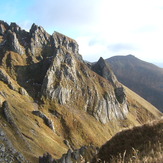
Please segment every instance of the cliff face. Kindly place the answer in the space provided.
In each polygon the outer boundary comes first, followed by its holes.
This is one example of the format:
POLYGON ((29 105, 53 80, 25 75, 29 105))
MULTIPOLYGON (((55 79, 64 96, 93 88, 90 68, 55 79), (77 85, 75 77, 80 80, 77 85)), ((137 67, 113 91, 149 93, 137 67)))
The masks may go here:
POLYGON ((127 103, 120 104, 116 97, 113 86, 96 74, 91 71, 86 65, 78 53, 78 47, 77 43, 68 39, 64 42, 61 36, 60 41, 62 43, 56 52, 55 56, 52 60, 51 64, 47 72, 43 81, 42 90, 42 96, 49 99, 57 102, 60 104, 73 107, 77 107, 83 109, 87 112, 95 117, 99 122, 105 123, 113 119, 124 119, 126 114, 128 113, 127 103))
MULTIPOLYGON (((127 104, 125 100, 120 102, 117 97, 117 92, 114 88, 118 82, 113 72, 109 69, 113 77, 112 80, 113 80, 110 84, 105 80, 100 77, 96 74, 91 71, 84 62, 78 51, 78 44, 74 40, 56 32, 51 36, 47 33, 45 31, 42 27, 38 27, 37 25, 33 24, 29 33, 24 31, 18 26, 14 22, 9 26, 5 26, 5 24, 1 22, 1 32, 3 39, 1 50, 4 46, 8 51, 12 51, 21 55, 25 55, 26 59, 24 61, 28 66, 33 64, 42 62, 44 63, 48 62, 50 66, 46 66, 44 71, 44 75, 39 74, 41 77, 41 81, 34 82, 35 86, 37 84, 41 91, 39 95, 43 98, 51 100, 56 102, 62 105, 67 105, 83 109, 93 116, 99 121, 106 124, 109 120, 116 119, 124 119, 126 114, 128 113, 128 109, 127 104)), ((24 86, 26 82, 35 78, 35 74, 34 73, 32 79, 28 79, 24 74, 20 78, 17 70, 18 81, 24 86)), ((107 75, 98 74, 109 80, 107 75)), ((27 77, 30 70, 24 70, 27 77)), ((39 70, 40 66, 37 66, 34 68, 39 70)), ((35 96, 38 96, 36 92, 38 90, 35 90, 35 96)))
POLYGON ((69 149, 73 150, 78 147, 79 148, 83 145, 93 144, 98 146, 102 144, 121 128, 135 125, 143 123, 148 120, 154 119, 162 115, 154 107, 149 104, 138 102, 135 95, 130 97, 131 92, 119 82, 107 63, 101 58, 97 63, 90 68, 83 60, 78 51, 79 47, 76 41, 55 31, 51 36, 41 27, 33 24, 29 32, 24 31, 15 23, 8 24, 0 20, 0 104, 1 110, 0 114, 2 122, 0 126, 11 139, 15 148, 19 149, 29 160, 38 161, 39 156, 46 152, 51 153, 54 157, 59 157, 69 149), (4 106, 7 106, 9 114, 6 114, 6 110, 4 106), (21 140, 14 143, 15 139, 21 140), (25 148, 28 152, 24 152, 25 148))

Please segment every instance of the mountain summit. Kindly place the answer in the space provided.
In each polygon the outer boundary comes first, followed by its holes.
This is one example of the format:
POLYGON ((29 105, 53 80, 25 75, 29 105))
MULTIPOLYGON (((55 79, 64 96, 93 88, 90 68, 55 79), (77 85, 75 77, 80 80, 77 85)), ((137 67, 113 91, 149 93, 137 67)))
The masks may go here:
MULTIPOLYGON (((16 162, 38 162, 40 156, 48 152, 47 156, 51 156, 55 158, 59 158, 68 151, 68 156, 72 153, 74 159, 78 157, 74 150, 79 147, 81 152, 91 145, 98 146, 103 144, 122 128, 127 128, 131 126, 139 125, 147 121, 159 118, 161 114, 156 108, 127 88, 119 82, 107 63, 101 58, 96 64, 89 67, 84 61, 79 53, 79 47, 76 41, 62 34, 55 32, 50 36, 42 27, 33 24, 29 32, 23 30, 15 23, 8 24, 0 20, 0 106, 1 110, 0 115, 0 136, 4 148, 0 148, 0 150, 3 154, 2 161, 9 155, 8 161, 13 160, 16 162)), ((72 159, 65 155, 63 159, 72 159)), ((91 146, 91 149, 96 149, 91 146)))

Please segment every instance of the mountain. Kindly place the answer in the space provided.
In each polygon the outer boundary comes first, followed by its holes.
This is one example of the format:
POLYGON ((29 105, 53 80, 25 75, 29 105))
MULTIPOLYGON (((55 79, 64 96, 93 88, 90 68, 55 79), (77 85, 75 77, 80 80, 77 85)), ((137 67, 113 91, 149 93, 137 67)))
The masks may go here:
MULTIPOLYGON (((155 119, 159 119, 162 115, 155 107, 127 88, 120 83, 106 62, 101 58, 93 68, 84 61, 79 53, 79 47, 76 41, 62 34, 55 32, 50 36, 42 27, 33 24, 29 32, 23 30, 15 23, 8 24, 0 20, 0 123, 0 152, 2 156, 0 159, 1 162, 28 162, 37 162, 48 159, 52 160, 54 158, 59 160, 63 154, 61 161, 70 160, 70 154, 75 159, 87 149, 95 151, 96 147, 99 147, 112 137, 116 133, 122 129, 142 124, 155 119), (100 73, 96 73, 97 67, 100 73), (74 152, 78 149, 77 154, 74 152), (68 152, 68 155, 63 155, 68 152)), ((91 154, 89 157, 93 157, 91 154)))
POLYGON ((110 64, 113 71, 117 77, 120 82, 125 85, 132 90, 137 93, 156 107, 161 111, 163 112, 163 99, 162 101, 163 95, 163 69, 156 66, 150 63, 146 62, 143 61, 131 55, 127 55, 129 56, 115 56, 105 60, 110 64))

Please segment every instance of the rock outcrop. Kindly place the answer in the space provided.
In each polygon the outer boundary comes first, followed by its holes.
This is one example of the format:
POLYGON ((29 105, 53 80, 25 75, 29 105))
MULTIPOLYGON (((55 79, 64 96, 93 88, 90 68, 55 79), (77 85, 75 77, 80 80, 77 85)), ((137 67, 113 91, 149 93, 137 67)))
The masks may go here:
POLYGON ((0 20, 0 35, 4 35, 6 31, 9 27, 9 25, 5 22, 0 20))
MULTIPOLYGON (((113 136, 117 132, 122 128, 135 125, 139 125, 153 119, 160 117, 161 113, 155 108, 133 93, 119 83, 116 77, 109 67, 102 58, 97 63, 93 64, 84 61, 79 53, 79 47, 76 41, 62 34, 55 32, 50 36, 42 27, 33 24, 29 32, 23 30, 15 23, 8 24, 0 20, 0 128, 3 128, 5 133, 9 136, 15 148, 23 154, 25 158, 30 160, 30 162, 38 162, 38 156, 49 153, 40 158, 40 161, 47 162, 57 162, 61 163, 70 162, 81 162, 88 161, 98 150, 93 146, 100 146, 113 136)), ((7 146, 3 143, 0 147, 1 152, 6 151, 7 146)))
MULTIPOLYGON (((127 103, 124 101, 119 102, 120 97, 116 99, 116 96, 121 96, 125 94, 115 93, 114 91, 114 87, 109 84, 106 80, 101 79, 97 74, 93 73, 81 59, 78 53, 78 48, 74 49, 70 47, 65 43, 58 49, 56 53, 56 57, 54 57, 52 62, 49 68, 43 81, 42 90, 42 94, 44 97, 57 102, 62 105, 73 106, 79 107, 83 109, 95 117, 95 118, 103 123, 107 123, 109 120, 116 119, 124 119, 128 111, 127 103), (78 104, 80 100, 80 105, 78 104)), ((116 85, 117 80, 113 73, 112 74, 111 79, 114 77, 113 83, 116 85)), ((74 47, 79 47, 75 43, 74 47)), ((60 40, 61 43, 65 40, 60 40)))
POLYGON ((1 68, 0 69, 0 80, 2 81, 9 86, 9 88, 15 91, 18 91, 17 85, 15 84, 13 80, 6 72, 6 71, 1 68))
POLYGON ((96 63, 91 66, 91 68, 94 72, 98 73, 98 74, 106 79, 111 82, 114 87, 119 87, 120 85, 120 84, 117 79, 112 70, 111 69, 110 65, 106 62, 105 61, 101 56, 100 58, 96 63))
POLYGON ((110 64, 115 74, 120 82, 135 92, 148 101, 153 105, 163 112, 163 99, 162 101, 163 93, 163 68, 157 67, 157 66, 139 59, 132 55, 128 55, 126 56, 116 56, 106 59, 106 62, 110 64))
POLYGON ((128 108, 123 87, 119 83, 110 68, 105 62, 102 58, 93 66, 93 70, 100 75, 93 73, 84 61, 79 53, 78 45, 76 41, 61 34, 56 32, 53 33, 53 35, 49 35, 43 28, 33 24, 31 28, 30 32, 26 32, 14 23, 7 27, 6 28, 3 22, 2 25, 4 28, 3 36, 8 38, 5 42, 10 45, 8 50, 11 50, 22 55, 26 55, 26 63, 31 64, 31 66, 29 66, 24 70, 17 68, 16 73, 19 73, 17 77, 20 84, 26 88, 29 93, 34 95, 33 97, 41 96, 42 99, 51 100, 63 105, 69 106, 78 107, 84 110, 96 118, 99 122, 106 123, 113 119, 124 119, 128 112, 128 108), (32 63, 37 63, 37 66, 35 66, 35 71, 39 71, 41 73, 39 69, 43 69, 39 66, 44 66, 42 75, 35 75, 29 76, 32 63), (25 81, 31 81, 32 77, 33 82, 26 85, 25 81), (110 83, 105 80, 101 79, 100 76, 105 78, 110 81, 110 83), (41 91, 38 95, 37 93, 41 87, 41 91), (6 37, 10 34, 12 37, 6 37), (23 74, 20 76, 19 74, 23 74))
POLYGON ((122 85, 123 84, 120 84, 112 70, 109 64, 101 57, 100 58, 98 61, 99 62, 97 62, 91 66, 91 69, 101 76, 108 80, 113 85, 116 97, 119 103, 126 103, 126 99, 125 90, 122 85))
POLYGON ((9 88, 13 90, 18 92, 23 95, 28 95, 27 91, 22 87, 19 86, 7 73, 4 69, 0 68, 0 81, 2 81, 6 84, 7 84, 9 88))
POLYGON ((17 37, 16 33, 10 30, 8 30, 7 35, 8 43, 7 41, 9 49, 12 51, 22 55, 25 54, 25 50, 21 45, 19 42, 18 38, 17 37))
POLYGON ((23 153, 18 152, 13 145, 10 140, 7 136, 3 129, 1 127, 0 129, 0 162, 7 163, 17 163, 24 162, 22 163, 26 163, 30 162, 25 159, 25 157, 21 154, 23 153))
POLYGON ((51 129, 54 131, 55 131, 54 125, 53 121, 48 118, 45 114, 38 110, 39 111, 33 111, 32 113, 37 116, 38 116, 43 119, 45 124, 51 129))
POLYGON ((63 154, 63 156, 59 159, 58 160, 53 158, 52 157, 49 153, 44 154, 42 157, 40 155, 39 159, 39 163, 46 163, 44 162, 49 163, 73 163, 77 162, 81 163, 90 162, 97 153, 98 152, 98 148, 94 146, 90 145, 91 146, 84 146, 79 149, 73 150, 75 151, 67 150, 69 151, 65 154, 63 154))
POLYGON ((4 116, 7 122, 12 126, 13 130, 18 137, 19 137, 19 141, 24 143, 27 149, 30 150, 30 146, 24 137, 20 130, 20 129, 16 123, 14 118, 10 110, 10 107, 7 101, 4 101, 2 106, 3 110, 4 116))

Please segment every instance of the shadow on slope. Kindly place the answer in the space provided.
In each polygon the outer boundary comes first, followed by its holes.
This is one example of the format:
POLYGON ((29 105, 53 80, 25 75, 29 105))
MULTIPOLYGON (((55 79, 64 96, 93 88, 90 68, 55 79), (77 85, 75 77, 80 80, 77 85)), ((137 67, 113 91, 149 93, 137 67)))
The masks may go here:
POLYGON ((135 127, 132 129, 125 130, 117 134, 105 144, 100 148, 99 152, 93 160, 92 163, 102 163, 127 162, 156 162, 158 163, 163 161, 163 137, 162 133, 163 129, 163 119, 159 120, 161 121, 155 121, 151 123, 143 125, 144 126, 135 127))

